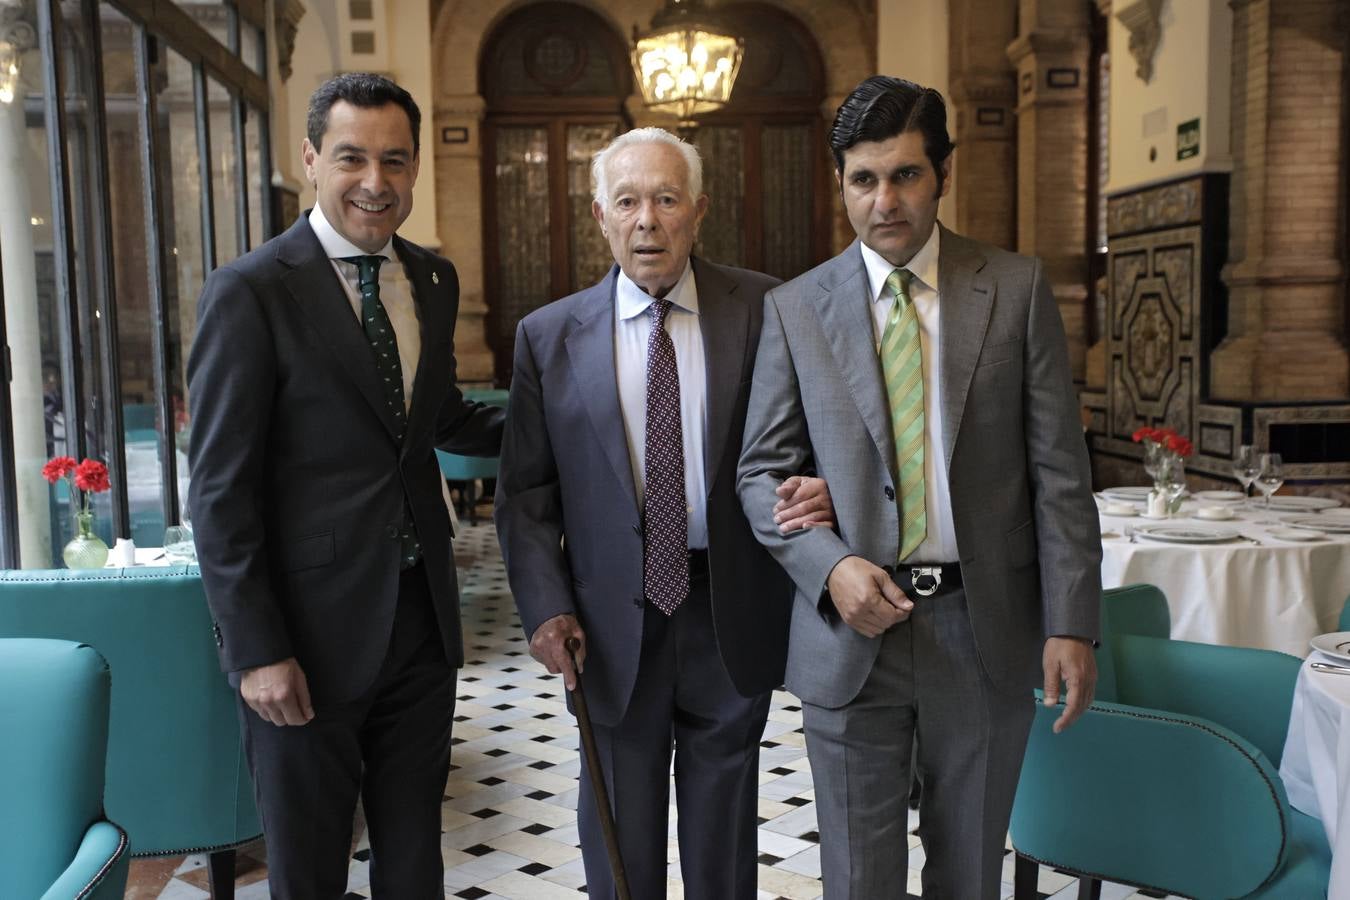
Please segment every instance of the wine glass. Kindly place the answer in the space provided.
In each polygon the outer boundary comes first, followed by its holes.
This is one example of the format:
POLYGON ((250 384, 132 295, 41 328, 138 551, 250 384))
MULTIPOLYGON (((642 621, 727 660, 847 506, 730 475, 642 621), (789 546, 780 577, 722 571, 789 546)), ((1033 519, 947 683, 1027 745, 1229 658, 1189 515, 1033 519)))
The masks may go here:
POLYGON ((1252 445, 1241 445, 1232 464, 1232 470, 1235 478, 1243 487, 1244 498, 1250 497, 1250 487, 1261 472, 1260 460, 1252 445))
POLYGON ((1152 441, 1146 441, 1144 452, 1144 469, 1152 480, 1156 488, 1160 488, 1170 462, 1168 453, 1163 445, 1152 441))
POLYGON ((1184 462, 1182 458, 1174 456, 1170 460, 1166 470, 1161 473, 1161 482, 1167 503, 1167 510, 1169 515, 1175 515, 1179 510, 1182 496, 1186 490, 1186 483, 1184 462))
POLYGON ((1266 510, 1270 510, 1270 497, 1284 484, 1284 478, 1281 455, 1277 453, 1267 453, 1260 456, 1260 471, 1255 483, 1264 496, 1266 510))
POLYGON ((196 557, 195 546, 192 529, 184 525, 176 525, 166 528, 163 545, 166 557, 171 564, 196 563, 196 557))

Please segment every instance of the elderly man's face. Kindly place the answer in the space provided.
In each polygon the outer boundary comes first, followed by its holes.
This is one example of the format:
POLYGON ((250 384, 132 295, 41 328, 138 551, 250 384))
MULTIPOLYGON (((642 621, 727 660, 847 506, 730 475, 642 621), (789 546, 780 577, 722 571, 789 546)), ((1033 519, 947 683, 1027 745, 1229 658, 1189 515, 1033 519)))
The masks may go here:
POLYGON ((674 146, 658 143, 640 143, 619 150, 607 162, 608 195, 604 204, 597 200, 593 204, 593 213, 610 245, 614 258, 628 277, 651 296, 661 298, 673 287, 684 271, 708 203, 707 195, 692 197, 689 188, 688 169, 684 158, 674 146))

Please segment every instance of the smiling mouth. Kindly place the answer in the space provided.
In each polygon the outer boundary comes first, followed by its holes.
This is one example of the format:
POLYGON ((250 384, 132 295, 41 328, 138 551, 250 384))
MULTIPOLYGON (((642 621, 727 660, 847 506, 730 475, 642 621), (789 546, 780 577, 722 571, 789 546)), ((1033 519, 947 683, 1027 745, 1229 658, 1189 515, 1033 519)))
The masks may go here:
POLYGON ((378 214, 386 211, 393 205, 389 203, 374 203, 366 201, 352 200, 350 204, 367 213, 378 214))

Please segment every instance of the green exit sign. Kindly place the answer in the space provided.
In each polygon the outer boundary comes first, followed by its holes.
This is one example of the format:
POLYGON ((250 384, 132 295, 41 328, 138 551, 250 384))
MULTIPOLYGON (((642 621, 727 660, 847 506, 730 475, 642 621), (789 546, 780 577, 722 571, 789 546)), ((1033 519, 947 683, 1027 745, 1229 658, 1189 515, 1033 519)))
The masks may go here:
POLYGON ((1200 119, 1196 118, 1179 124, 1177 128, 1177 159, 1182 160, 1197 156, 1200 148, 1200 119))

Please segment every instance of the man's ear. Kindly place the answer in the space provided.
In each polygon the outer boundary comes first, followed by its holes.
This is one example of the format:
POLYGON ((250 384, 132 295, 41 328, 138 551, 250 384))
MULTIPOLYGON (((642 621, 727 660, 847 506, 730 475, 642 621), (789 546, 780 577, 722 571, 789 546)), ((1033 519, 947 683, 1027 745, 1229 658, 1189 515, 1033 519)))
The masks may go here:
POLYGON ((939 197, 946 196, 950 190, 952 182, 951 175, 952 156, 950 153, 943 161, 940 168, 940 174, 942 179, 939 197))
POLYGON ((304 168, 307 181, 312 185, 316 184, 315 169, 315 165, 319 152, 307 137, 302 139, 301 154, 302 163, 304 168))
POLYGON ((600 225, 603 234, 607 237, 607 233, 604 220, 604 208, 599 200, 593 200, 591 209, 593 217, 600 225))

